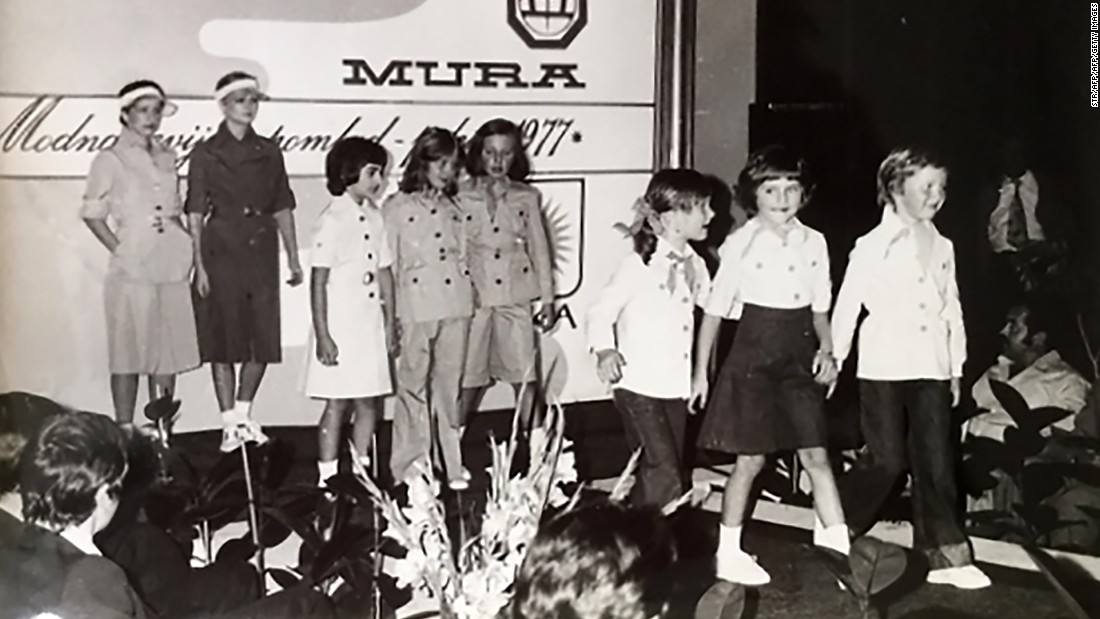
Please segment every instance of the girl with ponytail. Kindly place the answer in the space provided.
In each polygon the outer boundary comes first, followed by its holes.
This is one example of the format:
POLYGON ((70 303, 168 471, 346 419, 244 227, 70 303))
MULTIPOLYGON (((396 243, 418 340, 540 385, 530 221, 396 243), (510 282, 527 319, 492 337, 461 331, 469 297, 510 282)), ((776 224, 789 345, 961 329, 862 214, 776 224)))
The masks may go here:
POLYGON ((600 379, 612 385, 614 405, 621 412, 630 449, 643 448, 637 478, 631 497, 632 504, 662 507, 682 496, 686 472, 683 465, 684 435, 691 391, 694 307, 704 305, 711 283, 704 261, 688 243, 706 238, 706 228, 714 214, 711 209, 708 183, 703 175, 690 169, 665 169, 654 174, 643 197, 636 201, 634 222, 615 226, 633 239, 634 252, 624 258, 587 314, 586 329, 600 379))

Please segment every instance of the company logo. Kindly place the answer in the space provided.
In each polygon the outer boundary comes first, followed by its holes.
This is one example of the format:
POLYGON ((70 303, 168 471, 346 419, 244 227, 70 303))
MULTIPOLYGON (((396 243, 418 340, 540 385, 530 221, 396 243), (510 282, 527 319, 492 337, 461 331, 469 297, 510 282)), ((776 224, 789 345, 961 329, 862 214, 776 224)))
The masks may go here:
POLYGON ((508 0, 508 23, 529 47, 539 49, 566 49, 587 23, 587 0, 508 0))

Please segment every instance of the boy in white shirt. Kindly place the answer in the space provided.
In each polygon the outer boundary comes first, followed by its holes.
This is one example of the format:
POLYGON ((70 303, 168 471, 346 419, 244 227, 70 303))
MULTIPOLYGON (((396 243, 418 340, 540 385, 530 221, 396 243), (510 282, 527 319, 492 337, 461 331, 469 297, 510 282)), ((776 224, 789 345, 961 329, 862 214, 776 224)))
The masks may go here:
POLYGON ((861 309, 869 311, 860 329, 858 369, 861 398, 861 428, 867 445, 855 467, 839 481, 844 510, 853 532, 865 532, 876 522, 879 509, 891 493, 900 475, 909 469, 913 475, 914 547, 925 551, 930 563, 929 581, 973 590, 991 585, 989 578, 977 568, 956 507, 957 495, 951 409, 958 404, 963 364, 966 357, 966 339, 955 273, 955 256, 952 243, 940 234, 931 222, 946 198, 947 170, 928 154, 911 149, 894 149, 880 165, 877 182, 879 202, 884 208, 882 222, 855 243, 834 310, 831 327, 838 368, 848 356, 861 309))

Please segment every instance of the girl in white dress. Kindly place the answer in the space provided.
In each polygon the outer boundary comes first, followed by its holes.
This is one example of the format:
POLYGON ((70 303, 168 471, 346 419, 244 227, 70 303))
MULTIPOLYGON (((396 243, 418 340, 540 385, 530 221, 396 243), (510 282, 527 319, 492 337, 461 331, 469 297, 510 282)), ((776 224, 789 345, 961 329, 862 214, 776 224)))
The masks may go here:
POLYGON ((312 337, 317 352, 309 358, 305 379, 305 393, 311 397, 327 400, 319 426, 319 485, 336 473, 341 428, 349 408, 355 409, 353 445, 361 462, 367 464, 377 418, 381 413, 382 397, 391 393, 390 356, 394 351, 392 258, 384 238, 382 214, 375 201, 383 192, 388 155, 382 146, 358 136, 337 141, 326 157, 327 188, 334 198, 319 217, 313 241, 311 281, 312 337))

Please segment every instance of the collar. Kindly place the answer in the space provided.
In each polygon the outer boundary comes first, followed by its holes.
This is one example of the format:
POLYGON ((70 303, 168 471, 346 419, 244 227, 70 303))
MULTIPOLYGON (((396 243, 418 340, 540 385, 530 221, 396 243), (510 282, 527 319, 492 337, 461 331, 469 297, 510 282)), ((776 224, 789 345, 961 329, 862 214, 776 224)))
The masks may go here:
POLYGON ((69 527, 61 531, 59 535, 74 546, 79 550, 87 555, 102 556, 101 552, 95 544, 92 535, 82 527, 69 527))
POLYGON ((891 206, 888 205, 883 208, 883 213, 881 221, 878 227, 886 239, 886 247, 887 251, 896 243, 910 234, 913 229, 918 226, 927 226, 928 230, 932 233, 934 240, 938 241, 940 234, 932 221, 907 223, 901 218, 891 206))
MULTIPOLYGON (((118 135, 116 146, 123 149, 136 149, 146 151, 146 142, 144 138, 128 127, 123 126, 118 135)), ((156 153, 165 149, 162 144, 155 135, 151 140, 151 145, 150 152, 156 153)))
POLYGON ((792 220, 791 226, 784 231, 779 230, 769 224, 763 222, 758 215, 748 220, 743 227, 747 229, 750 237, 746 245, 746 252, 761 234, 770 233, 787 245, 801 246, 808 240, 809 236, 808 228, 796 215, 792 220))
POLYGON ((657 236, 657 243, 655 248, 654 255, 659 257, 663 260, 667 260, 668 254, 672 254, 680 260, 694 258, 695 253, 690 244, 686 244, 683 251, 676 250, 667 240, 660 236, 657 236))
POLYGON ((215 135, 209 140, 214 144, 219 146, 239 144, 244 146, 248 146, 255 142, 259 142, 259 137, 251 125, 247 127, 243 137, 239 140, 229 131, 226 122, 223 120, 219 125, 215 135))

